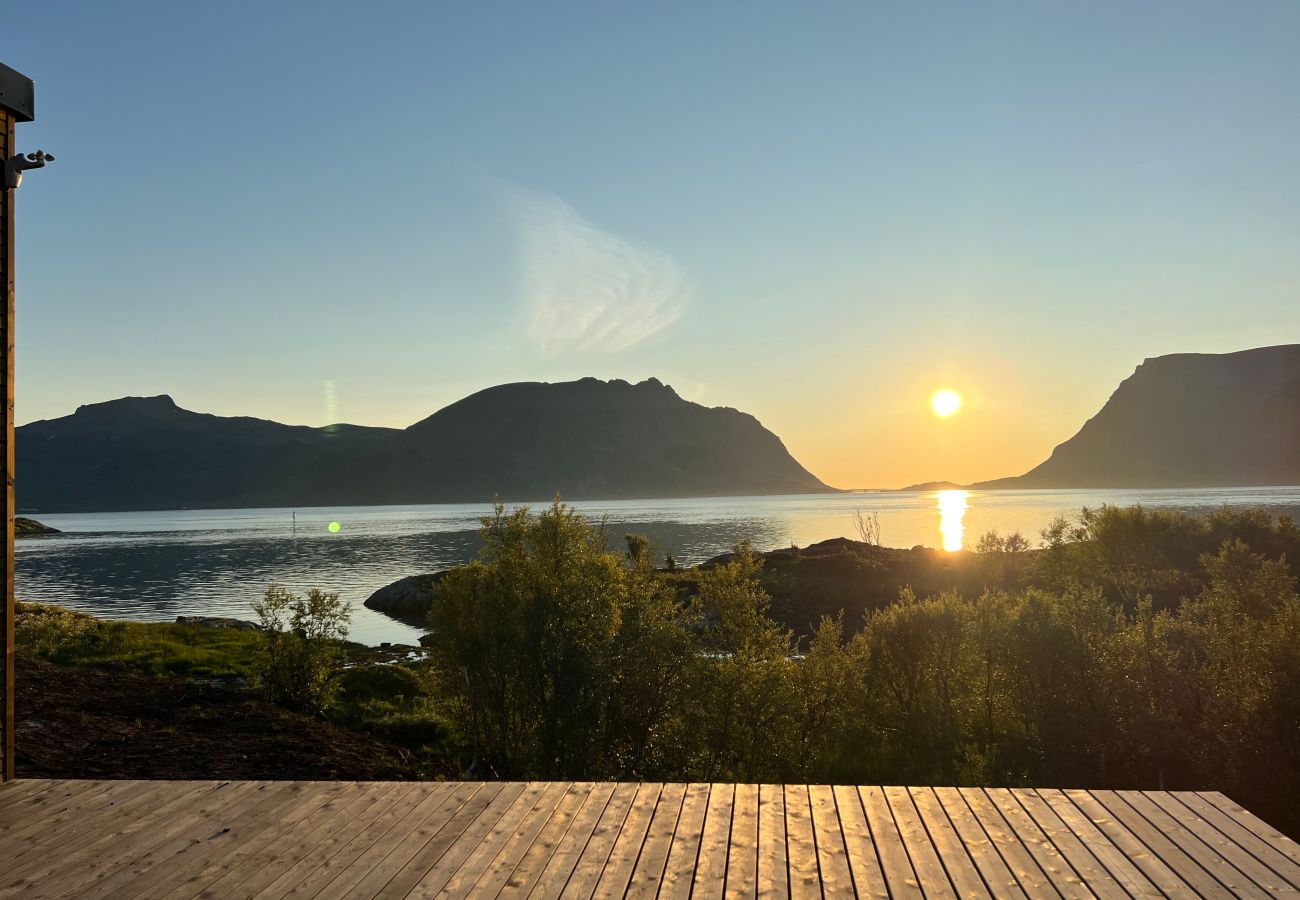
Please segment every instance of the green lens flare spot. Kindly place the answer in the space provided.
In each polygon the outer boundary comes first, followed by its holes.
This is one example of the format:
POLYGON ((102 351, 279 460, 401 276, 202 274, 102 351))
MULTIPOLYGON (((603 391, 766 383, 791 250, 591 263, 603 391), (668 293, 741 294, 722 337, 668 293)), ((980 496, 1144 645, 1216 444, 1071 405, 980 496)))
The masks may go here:
POLYGON ((341 525, 338 521, 334 521, 328 524, 328 531, 333 534, 338 534, 341 530, 341 525))

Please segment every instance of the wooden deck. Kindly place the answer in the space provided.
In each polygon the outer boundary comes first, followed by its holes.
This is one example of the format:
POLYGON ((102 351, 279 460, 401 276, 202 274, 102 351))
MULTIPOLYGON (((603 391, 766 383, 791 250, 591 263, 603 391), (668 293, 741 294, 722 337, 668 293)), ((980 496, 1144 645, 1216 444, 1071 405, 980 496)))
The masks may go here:
POLYGON ((723 784, 55 781, 22 780, 0 787, 0 896, 153 897, 616 897, 1017 897, 1300 896, 1300 847, 1219 793, 1192 793, 723 784))

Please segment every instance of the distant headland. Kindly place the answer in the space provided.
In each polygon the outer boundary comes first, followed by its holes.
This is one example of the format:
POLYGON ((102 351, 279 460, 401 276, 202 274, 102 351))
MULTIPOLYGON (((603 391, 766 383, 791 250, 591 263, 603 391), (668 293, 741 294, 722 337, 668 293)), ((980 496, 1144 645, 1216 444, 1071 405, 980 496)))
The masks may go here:
POLYGON ((1300 344, 1289 344, 1222 354, 1180 353, 1147 359, 1116 389, 1102 409, 1082 426, 1078 433, 1055 448, 1048 459, 1023 475, 963 485, 943 481, 910 486, 901 490, 1078 488, 1168 488, 1300 484, 1300 344))
POLYGON ((479 391, 404 429, 336 425, 314 428, 245 417, 224 417, 183 410, 169 397, 128 398, 82 406, 73 415, 31 423, 17 429, 18 504, 25 511, 53 512, 396 504, 548 499, 558 492, 569 500, 759 495, 834 491, 793 458, 780 439, 751 415, 726 407, 707 407, 685 400, 656 378, 637 383, 589 378, 565 383, 514 383, 479 391))

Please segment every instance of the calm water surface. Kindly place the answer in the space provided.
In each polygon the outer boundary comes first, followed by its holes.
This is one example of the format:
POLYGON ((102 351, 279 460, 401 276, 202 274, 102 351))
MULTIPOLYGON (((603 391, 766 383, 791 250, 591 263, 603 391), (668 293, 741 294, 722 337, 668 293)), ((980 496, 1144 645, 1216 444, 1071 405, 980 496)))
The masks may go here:
MULTIPOLYGON (((360 606, 372 591, 401 577, 446 568, 471 559, 478 550, 477 521, 491 509, 487 504, 319 508, 296 510, 277 509, 40 515, 40 520, 66 533, 18 540, 16 579, 18 598, 57 603, 108 617, 169 621, 178 615, 214 615, 252 618, 251 605, 274 580, 301 592, 313 586, 335 591, 353 603, 352 638, 364 642, 413 642, 420 632, 360 606)), ((1105 503, 1205 511, 1224 506, 1262 506, 1300 518, 1300 487, 1125 491, 857 492, 831 495, 591 502, 574 504, 594 519, 605 519, 614 540, 629 531, 642 532, 685 565, 703 561, 747 537, 760 549, 808 544, 833 537, 854 535, 851 517, 855 509, 878 514, 884 544, 905 548, 918 544, 956 549, 988 530, 1019 531, 1032 539, 1055 517, 1105 503)))

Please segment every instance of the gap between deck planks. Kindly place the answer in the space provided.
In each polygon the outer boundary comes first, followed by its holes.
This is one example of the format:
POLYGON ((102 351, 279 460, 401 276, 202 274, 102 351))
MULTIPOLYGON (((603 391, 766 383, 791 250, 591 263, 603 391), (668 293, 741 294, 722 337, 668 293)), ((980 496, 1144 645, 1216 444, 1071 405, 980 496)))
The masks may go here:
POLYGON ((1195 896, 1300 897, 1300 846, 1219 793, 744 784, 299 782, 19 780, 0 787, 0 897, 361 897, 675 898, 842 897, 1132 897, 1195 896))

